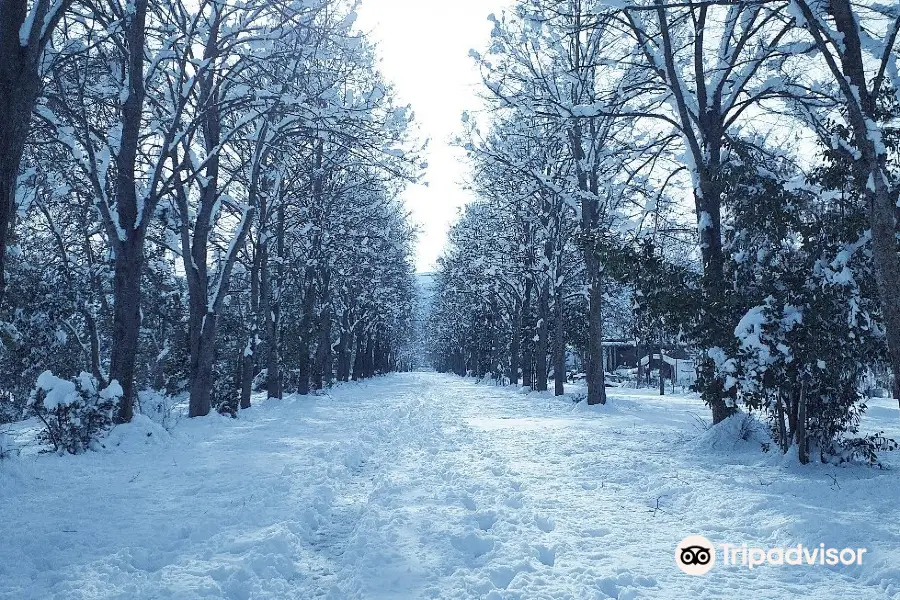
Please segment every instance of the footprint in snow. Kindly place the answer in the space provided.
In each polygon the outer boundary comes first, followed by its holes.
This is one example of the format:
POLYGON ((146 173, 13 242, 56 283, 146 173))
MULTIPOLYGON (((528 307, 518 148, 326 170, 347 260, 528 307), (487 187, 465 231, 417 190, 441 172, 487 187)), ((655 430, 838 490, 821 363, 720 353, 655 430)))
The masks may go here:
POLYGON ((601 590, 610 597, 616 598, 620 600, 635 600, 640 597, 641 592, 641 588, 645 588, 656 587, 657 582, 654 578, 641 575, 634 575, 628 571, 624 571, 613 577, 605 577, 600 580, 598 586, 601 590))
POLYGON ((451 543, 455 548, 463 553, 476 558, 481 556, 489 552, 493 549, 495 542, 493 538, 480 535, 476 533, 471 533, 461 536, 455 536, 451 539, 451 543))
POLYGON ((523 504, 522 496, 519 494, 515 494, 506 499, 505 504, 510 507, 516 509, 522 508, 523 504))
POLYGON ((483 531, 488 531, 494 526, 498 519, 497 514, 492 511, 480 513, 473 515, 479 528, 483 531))
POLYGON ((542 545, 537 545, 535 549, 537 553, 538 560, 543 564, 551 567, 555 565, 556 552, 555 548, 542 545))
POLYGON ((494 586, 499 589, 507 589, 514 578, 520 572, 519 568, 508 566, 501 566, 494 569, 488 573, 488 576, 494 586))
POLYGON ((545 533, 551 533, 555 528, 555 520, 551 517, 543 517, 535 514, 534 520, 535 524, 539 529, 545 533))

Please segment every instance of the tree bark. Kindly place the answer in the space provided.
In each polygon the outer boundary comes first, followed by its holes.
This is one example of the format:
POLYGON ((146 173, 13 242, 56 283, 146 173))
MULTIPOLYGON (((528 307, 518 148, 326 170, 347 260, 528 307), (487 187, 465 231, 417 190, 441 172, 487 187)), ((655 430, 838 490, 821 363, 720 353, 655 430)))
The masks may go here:
POLYGON ((114 261, 113 293, 114 299, 111 361, 110 366, 110 380, 117 380, 124 393, 118 406, 117 423, 129 423, 133 417, 134 405, 136 396, 135 383, 135 372, 141 322, 141 284, 144 262, 143 236, 132 230, 130 236, 123 242, 116 244, 116 253, 114 261))
POLYGON ((313 313, 315 309, 317 292, 316 285, 316 271, 314 267, 308 266, 305 271, 305 287, 302 305, 302 316, 298 327, 299 331, 298 350, 298 394, 303 395, 308 395, 310 390, 310 378, 312 374, 312 363, 310 355, 311 339, 313 332, 313 313))
POLYGON ((515 312, 513 320, 512 334, 510 338, 509 355, 509 364, 508 377, 511 386, 518 386, 520 366, 520 349, 522 333, 522 309, 520 303, 516 301, 515 312))
POLYGON ((606 404, 605 375, 603 361, 603 345, 602 285, 596 264, 595 259, 591 259, 587 267, 593 275, 589 291, 589 350, 587 359, 587 386, 588 390, 587 401, 589 405, 606 404))
POLYGON ((798 405, 796 432, 796 436, 795 441, 798 447, 798 459, 801 464, 807 464, 809 461, 809 449, 806 431, 806 424, 807 414, 805 391, 805 386, 802 385, 799 398, 798 405))
POLYGON ((548 365, 547 361, 549 353, 549 299, 550 295, 549 288, 549 274, 544 274, 538 296, 538 320, 536 330, 537 341, 535 345, 535 390, 540 391, 546 391, 548 387, 548 365))
MULTIPOLYGON (((242 354, 240 408, 245 409, 251 407, 252 385, 255 374, 257 361, 256 356, 259 331, 260 285, 259 281, 261 257, 262 256, 260 239, 263 235, 261 227, 254 246, 254 252, 250 272, 250 302, 248 318, 250 322, 247 344, 242 354)), ((260 222, 264 221, 265 209, 260 207, 260 222)))
POLYGON ((350 364, 350 350, 352 346, 352 334, 350 326, 350 313, 349 309, 344 309, 341 316, 339 342, 336 350, 337 358, 337 378, 340 382, 349 380, 350 364))
POLYGON ((554 284, 554 305, 555 311, 553 345, 554 395, 559 396, 564 395, 564 387, 566 368, 566 346, 565 333, 564 306, 561 286, 554 284))
MULTIPOLYGON (((267 395, 271 398, 282 398, 283 390, 283 377, 281 371, 281 300, 283 281, 283 270, 280 259, 276 271, 277 278, 273 286, 269 254, 269 241, 263 245, 264 256, 261 268, 262 282, 261 280, 263 308, 265 320, 266 339, 267 395)), ((284 251, 285 217, 283 206, 280 202, 277 213, 276 236, 276 255, 282 260, 284 251)))
MULTIPOLYGON (((221 115, 218 99, 215 95, 215 69, 211 69, 201 78, 199 100, 202 109, 203 143, 208 156, 204 179, 199 191, 199 204, 192 233, 187 229, 190 216, 185 190, 181 188, 182 233, 183 251, 192 258, 186 266, 189 300, 190 361, 190 384, 189 417, 204 416, 210 412, 212 402, 214 350, 218 317, 218 298, 227 291, 228 283, 226 277, 235 256, 228 256, 222 265, 218 289, 211 289, 208 268, 209 240, 216 217, 215 212, 221 192, 219 188, 219 162, 218 147, 221 141, 221 115)), ((216 12, 210 26, 203 57, 204 61, 214 61, 218 55, 218 31, 221 20, 216 12)), ((247 226, 246 222, 236 235, 245 236, 247 226)))
MULTIPOLYGON (((313 385, 314 389, 319 390, 323 389, 326 385, 331 383, 333 375, 332 370, 331 325, 331 307, 327 300, 320 316, 320 321, 318 329, 319 334, 314 363, 313 374, 313 385)), ((323 285, 327 287, 327 278, 323 285)))
MULTIPOLYGON (((703 272, 701 279, 701 291, 702 301, 700 319, 706 348, 718 347, 725 348, 730 346, 733 328, 721 322, 722 316, 729 314, 726 295, 723 251, 721 237, 721 204, 722 190, 713 173, 719 169, 717 162, 713 161, 713 165, 700 168, 700 193, 695 193, 695 205, 700 237, 703 272)), ((728 404, 732 393, 725 389, 725 381, 708 356, 701 359, 701 369, 705 370, 705 384, 701 390, 701 397, 711 409, 714 424, 718 423, 735 413, 736 407, 728 404)), ((720 149, 715 145, 711 156, 718 157, 720 149)))
POLYGON ((211 410, 212 391, 214 382, 214 374, 213 370, 215 354, 214 350, 218 316, 213 312, 208 312, 201 317, 197 326, 199 330, 196 339, 192 339, 191 375, 189 407, 189 417, 206 416, 211 410))
POLYGON ((141 282, 144 264, 144 242, 147 224, 139 208, 136 184, 136 163, 145 94, 144 76, 145 25, 148 0, 135 0, 132 12, 125 25, 125 57, 128 91, 121 108, 121 123, 120 150, 116 158, 116 173, 115 184, 118 223, 107 225, 114 251, 114 303, 112 353, 109 379, 118 381, 123 391, 117 414, 117 421, 122 424, 132 420, 136 396, 135 385, 135 368, 141 322, 141 282))
POLYGON ((581 122, 575 121, 570 134, 572 150, 576 163, 576 174, 580 188, 584 195, 581 205, 581 231, 586 237, 583 252, 589 297, 588 354, 586 363, 587 403, 593 405, 606 403, 605 378, 603 359, 602 266, 597 258, 595 245, 600 241, 595 237, 598 233, 598 201, 599 183, 596 173, 587 174, 582 165, 585 159, 581 122))
POLYGON ((533 353, 532 349, 534 344, 533 339, 534 331, 532 326, 531 313, 531 299, 534 283, 531 274, 527 272, 524 289, 521 324, 521 328, 519 333, 521 342, 521 359, 522 387, 533 388, 534 384, 533 372, 533 353))
POLYGON ((366 378, 370 378, 374 376, 374 342, 372 334, 370 333, 366 335, 364 367, 364 375, 366 378))
POLYGON ((665 380, 663 372, 663 368, 666 364, 663 358, 664 354, 663 345, 660 341, 659 348, 659 355, 660 359, 659 366, 659 384, 660 396, 665 396, 665 380))
POLYGON ((364 364, 365 358, 365 344, 366 344, 363 326, 361 322, 356 322, 354 337, 355 338, 356 348, 353 363, 352 376, 352 380, 355 381, 365 378, 365 368, 364 364))

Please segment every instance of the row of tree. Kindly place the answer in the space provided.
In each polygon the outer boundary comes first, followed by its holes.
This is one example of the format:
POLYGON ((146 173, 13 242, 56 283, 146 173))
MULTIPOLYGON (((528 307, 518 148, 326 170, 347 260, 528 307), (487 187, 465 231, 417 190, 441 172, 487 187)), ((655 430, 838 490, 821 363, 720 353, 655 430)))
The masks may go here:
MULTIPOLYGON (((566 346, 581 350, 586 359, 587 402, 605 403, 602 339, 611 319, 648 346, 677 339, 698 349, 698 387, 716 423, 731 415, 739 402, 768 413, 781 448, 798 447, 804 461, 813 447, 838 455, 837 439, 854 430, 862 408, 860 381, 881 364, 900 374, 900 262, 898 238, 900 79, 900 11, 892 5, 844 0, 685 1, 531 0, 517 2, 511 12, 495 18, 490 48, 484 55, 473 53, 482 70, 489 111, 467 116, 463 143, 472 161, 472 185, 479 198, 456 224, 438 275, 440 301, 434 313, 435 353, 442 369, 500 375, 544 390, 552 366, 557 393, 562 393, 566 346)), ((894 396, 900 398, 900 378, 894 377, 894 396)))
POLYGON ((0 80, 2 167, 0 221, 3 281, 2 386, 6 411, 15 417, 39 373, 47 369, 66 378, 87 370, 102 389, 115 380, 122 387, 115 420, 129 422, 143 388, 190 392, 190 416, 249 406, 254 383, 276 398, 286 391, 309 392, 334 380, 366 377, 410 364, 407 347, 415 289, 411 259, 414 232, 397 197, 403 185, 418 176, 420 165, 411 131, 412 111, 393 102, 391 90, 374 67, 373 48, 355 28, 352 3, 339 0, 291 1, 158 0, 30 2, 14 0, 0 4, 0 80))

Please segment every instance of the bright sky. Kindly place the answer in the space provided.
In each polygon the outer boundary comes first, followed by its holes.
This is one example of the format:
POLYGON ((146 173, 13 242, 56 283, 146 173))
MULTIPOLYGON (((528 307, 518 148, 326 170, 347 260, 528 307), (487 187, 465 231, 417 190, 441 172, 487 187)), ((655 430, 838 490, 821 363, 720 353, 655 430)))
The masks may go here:
POLYGON ((417 271, 432 271, 446 239, 446 233, 458 210, 472 197, 463 189, 462 182, 466 172, 464 153, 450 145, 452 137, 459 133, 461 112, 481 107, 476 93, 480 84, 479 71, 468 53, 471 48, 482 50, 488 43, 491 26, 486 17, 509 5, 508 0, 364 0, 359 10, 357 24, 362 30, 370 32, 378 44, 382 73, 395 84, 399 102, 411 104, 423 137, 429 138, 427 185, 410 186, 404 194, 404 200, 421 230, 417 252, 417 271))

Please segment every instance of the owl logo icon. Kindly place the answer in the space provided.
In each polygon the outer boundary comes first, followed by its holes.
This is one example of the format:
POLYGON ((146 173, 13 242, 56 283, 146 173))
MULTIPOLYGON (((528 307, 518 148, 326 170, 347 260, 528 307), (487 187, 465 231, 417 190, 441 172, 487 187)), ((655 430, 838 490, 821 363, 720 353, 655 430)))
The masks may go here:
POLYGON ((675 561, 678 567, 684 572, 688 574, 697 576, 706 574, 715 565, 715 550, 713 544, 708 540, 701 536, 693 535, 687 537, 678 544, 675 551, 675 561))

